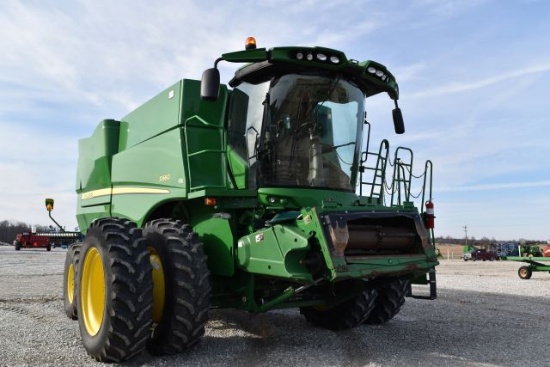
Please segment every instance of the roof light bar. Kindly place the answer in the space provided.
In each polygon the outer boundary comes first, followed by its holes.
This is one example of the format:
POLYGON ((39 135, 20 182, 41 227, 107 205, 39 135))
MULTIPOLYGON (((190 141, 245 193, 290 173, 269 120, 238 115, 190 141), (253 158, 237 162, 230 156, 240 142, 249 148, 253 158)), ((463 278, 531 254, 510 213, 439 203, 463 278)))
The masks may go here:
POLYGON ((383 81, 387 81, 388 77, 383 71, 375 68, 376 67, 370 66, 368 66, 366 71, 370 74, 371 74, 377 77, 383 81))
POLYGON ((301 61, 303 60, 320 62, 332 64, 340 64, 343 60, 340 59, 340 56, 334 54, 330 54, 313 50, 300 50, 298 51, 293 51, 289 56, 294 59, 301 61))

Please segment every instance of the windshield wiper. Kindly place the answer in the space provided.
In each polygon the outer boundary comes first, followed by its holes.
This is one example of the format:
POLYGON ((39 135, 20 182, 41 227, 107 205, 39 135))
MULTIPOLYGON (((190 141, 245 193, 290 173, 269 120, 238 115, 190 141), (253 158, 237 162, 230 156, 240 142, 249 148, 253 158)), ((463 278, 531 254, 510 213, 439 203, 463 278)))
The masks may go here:
POLYGON ((342 147, 351 145, 355 145, 355 141, 352 141, 350 142, 338 145, 326 145, 322 147, 322 154, 326 154, 327 153, 332 152, 342 147))

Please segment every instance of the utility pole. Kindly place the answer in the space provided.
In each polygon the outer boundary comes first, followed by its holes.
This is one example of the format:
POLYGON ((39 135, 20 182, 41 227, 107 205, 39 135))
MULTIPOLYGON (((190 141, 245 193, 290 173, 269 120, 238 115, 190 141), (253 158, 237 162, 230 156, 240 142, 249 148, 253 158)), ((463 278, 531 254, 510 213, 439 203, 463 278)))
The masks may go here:
POLYGON ((468 246, 468 240, 467 231, 467 227, 466 225, 464 226, 463 227, 465 234, 465 245, 468 246))

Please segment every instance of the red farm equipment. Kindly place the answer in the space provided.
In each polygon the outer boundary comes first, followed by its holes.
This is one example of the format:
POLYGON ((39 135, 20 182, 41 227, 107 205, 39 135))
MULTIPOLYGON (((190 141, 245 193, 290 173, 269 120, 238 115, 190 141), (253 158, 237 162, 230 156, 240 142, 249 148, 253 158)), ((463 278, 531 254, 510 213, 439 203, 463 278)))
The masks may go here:
POLYGON ((14 241, 15 250, 19 251, 22 248, 45 248, 49 251, 51 251, 52 247, 66 247, 75 242, 80 240, 82 236, 80 232, 69 232, 64 230, 51 216, 51 211, 53 207, 54 200, 48 198, 46 201, 46 207, 49 213, 50 219, 57 225, 59 229, 58 231, 43 232, 38 232, 32 228, 30 232, 24 232, 17 235, 14 241))

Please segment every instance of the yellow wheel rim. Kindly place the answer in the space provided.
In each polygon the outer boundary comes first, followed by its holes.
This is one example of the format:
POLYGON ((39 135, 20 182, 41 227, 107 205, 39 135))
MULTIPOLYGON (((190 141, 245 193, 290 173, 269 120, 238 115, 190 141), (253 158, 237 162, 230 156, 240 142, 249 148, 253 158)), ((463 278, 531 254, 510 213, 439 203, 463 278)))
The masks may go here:
POLYGON ((165 303, 165 283, 164 272, 162 262, 160 257, 158 253, 152 248, 148 248, 150 255, 150 262, 152 266, 153 288, 153 322, 157 324, 161 322, 165 303))
POLYGON ((91 336, 95 336, 100 330, 103 320, 105 308, 105 277, 103 264, 101 256, 99 252, 96 248, 91 248, 87 253, 84 260, 82 268, 81 285, 81 292, 80 290, 82 317, 87 333, 91 336))
POLYGON ((75 286, 74 282, 74 278, 75 272, 73 263, 72 265, 71 263, 68 269, 67 280, 67 287, 66 292, 68 300, 71 304, 73 304, 74 296, 74 286, 75 286))
POLYGON ((528 272, 527 271, 527 270, 522 268, 521 270, 520 268, 520 274, 522 277, 526 277, 528 272))

